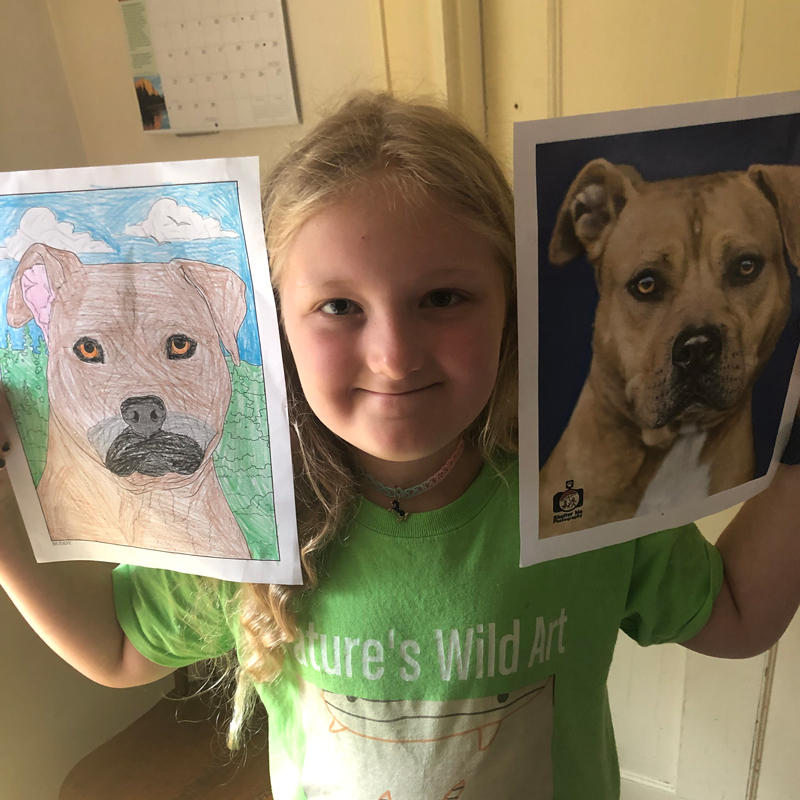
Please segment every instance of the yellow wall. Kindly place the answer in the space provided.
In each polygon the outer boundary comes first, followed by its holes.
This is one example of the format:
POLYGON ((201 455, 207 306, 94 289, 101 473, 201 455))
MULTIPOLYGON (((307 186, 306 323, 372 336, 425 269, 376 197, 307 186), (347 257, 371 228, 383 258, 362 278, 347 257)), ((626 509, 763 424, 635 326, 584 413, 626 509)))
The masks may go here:
POLYGON ((121 12, 117 3, 106 0, 49 0, 52 18, 88 163, 93 165, 258 155, 265 170, 331 105, 358 88, 381 88, 384 84, 380 27, 376 4, 370 0, 351 0, 333 3, 316 0, 301 0, 287 4, 304 125, 298 125, 223 132, 211 135, 180 137, 171 134, 143 133, 134 90, 121 12))
POLYGON ((8 171, 85 165, 85 157, 75 114, 56 45, 46 0, 4 0, 0 5, 0 29, 3 33, 0 49, 0 74, 2 78, 2 110, 0 114, 0 170, 8 171))
POLYGON ((800 85, 800 48, 797 43, 800 38, 800 4, 791 0, 749 0, 743 11, 743 31, 738 88, 741 95, 797 90, 800 85))
POLYGON ((800 49, 797 44, 800 27, 800 4, 792 0, 597 0, 483 0, 484 54, 487 106, 488 141, 505 165, 511 164, 512 126, 514 121, 800 89, 800 49))

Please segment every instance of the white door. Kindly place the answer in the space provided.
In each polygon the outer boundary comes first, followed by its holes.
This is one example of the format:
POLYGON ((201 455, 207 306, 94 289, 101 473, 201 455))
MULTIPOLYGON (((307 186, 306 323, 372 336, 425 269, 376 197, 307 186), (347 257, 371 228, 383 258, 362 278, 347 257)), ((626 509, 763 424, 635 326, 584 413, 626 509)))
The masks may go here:
MULTIPOLYGON (((641 648, 621 633, 609 679, 609 694, 620 756, 623 800, 665 800, 670 797, 685 800, 756 800, 757 768, 763 738, 758 734, 769 706, 768 654, 745 660, 722 660, 699 655, 678 645, 670 645, 641 648)), ((732 516, 732 511, 700 521, 700 528, 713 542, 732 516)))

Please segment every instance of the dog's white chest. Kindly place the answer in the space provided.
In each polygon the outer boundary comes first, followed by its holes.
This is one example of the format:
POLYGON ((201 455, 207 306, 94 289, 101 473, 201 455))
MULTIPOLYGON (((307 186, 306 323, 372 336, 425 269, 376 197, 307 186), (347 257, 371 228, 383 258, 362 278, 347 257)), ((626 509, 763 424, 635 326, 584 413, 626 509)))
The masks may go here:
POLYGON ((708 432, 693 432, 679 435, 676 439, 647 488, 637 511, 636 516, 665 511, 678 505, 708 497, 710 482, 710 464, 700 464, 700 457, 708 432))

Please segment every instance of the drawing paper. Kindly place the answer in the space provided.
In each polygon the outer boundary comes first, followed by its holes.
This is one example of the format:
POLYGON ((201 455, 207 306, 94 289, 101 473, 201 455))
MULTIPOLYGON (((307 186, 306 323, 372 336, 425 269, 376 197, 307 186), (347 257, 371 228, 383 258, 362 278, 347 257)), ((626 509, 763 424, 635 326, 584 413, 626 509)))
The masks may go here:
POLYGON ((36 558, 40 562, 82 559, 160 567, 238 581, 300 583, 300 574, 285 389, 274 298, 270 282, 261 215, 258 158, 245 158, 1 174, 0 181, 0 373, 5 398, 3 426, 13 439, 7 465, 36 558))

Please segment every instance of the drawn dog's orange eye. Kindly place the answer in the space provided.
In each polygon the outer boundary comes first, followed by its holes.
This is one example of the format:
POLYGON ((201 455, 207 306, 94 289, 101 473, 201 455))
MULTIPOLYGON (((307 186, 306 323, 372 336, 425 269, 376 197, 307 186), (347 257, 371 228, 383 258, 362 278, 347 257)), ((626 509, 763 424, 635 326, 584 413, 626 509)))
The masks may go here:
POLYGON ((104 363, 104 352, 102 346, 94 339, 87 337, 82 337, 73 345, 73 351, 79 359, 87 363, 104 363))
POLYGON ((177 334, 170 337, 167 342, 167 357, 172 360, 178 360, 191 358, 194 355, 197 348, 197 343, 187 336, 177 334))

